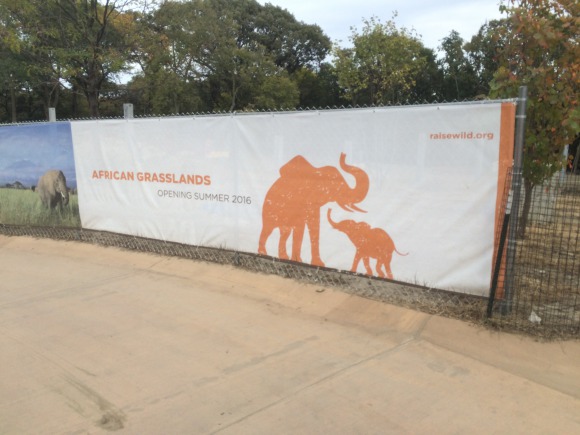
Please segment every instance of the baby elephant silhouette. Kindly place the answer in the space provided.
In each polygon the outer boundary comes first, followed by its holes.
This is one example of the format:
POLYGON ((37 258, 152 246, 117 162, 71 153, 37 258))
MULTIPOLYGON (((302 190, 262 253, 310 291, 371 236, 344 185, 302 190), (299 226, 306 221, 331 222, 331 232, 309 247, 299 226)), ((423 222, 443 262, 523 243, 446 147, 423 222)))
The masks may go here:
POLYGON ((408 253, 402 254, 397 250, 393 241, 389 235, 381 228, 373 228, 368 224, 364 222, 358 222, 351 220, 345 220, 338 222, 333 221, 331 217, 331 209, 328 209, 327 216, 328 220, 332 227, 346 234, 354 245, 356 250, 351 272, 356 272, 359 263, 362 258, 368 276, 373 274, 370 265, 370 258, 377 259, 376 270, 379 277, 384 278, 383 266, 388 279, 393 279, 390 263, 391 263, 393 251, 402 256, 408 255, 408 253))

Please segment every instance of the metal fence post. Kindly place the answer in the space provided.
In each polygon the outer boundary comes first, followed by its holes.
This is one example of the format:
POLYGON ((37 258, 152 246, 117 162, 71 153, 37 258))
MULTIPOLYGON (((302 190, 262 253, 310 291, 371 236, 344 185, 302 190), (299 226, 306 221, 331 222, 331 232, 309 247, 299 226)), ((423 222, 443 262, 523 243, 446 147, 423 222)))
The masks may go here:
POLYGON ((504 216, 498 247, 496 259, 490 292, 487 309, 487 318, 491 318, 492 316, 494 302, 502 263, 505 244, 509 227, 511 208, 511 198, 508 202, 504 216))
POLYGON ((504 300, 501 306, 501 314, 506 315, 511 313, 514 295, 514 275, 516 248, 517 228, 518 230, 520 201, 523 176, 523 155, 527 99, 527 86, 520 86, 519 91, 516 114, 515 137, 514 162, 512 180, 512 193, 511 224, 509 228, 507 251, 507 261, 506 268, 504 300))
POLYGON ((125 103, 123 104, 124 118, 127 119, 133 119, 133 104, 129 103, 125 103))

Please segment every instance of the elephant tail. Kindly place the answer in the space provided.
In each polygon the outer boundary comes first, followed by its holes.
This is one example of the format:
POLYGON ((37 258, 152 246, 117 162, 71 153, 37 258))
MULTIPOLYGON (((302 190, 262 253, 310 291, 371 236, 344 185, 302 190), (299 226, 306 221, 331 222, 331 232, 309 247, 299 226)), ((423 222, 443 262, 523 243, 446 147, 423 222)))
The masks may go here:
POLYGON ((402 256, 406 256, 410 253, 409 252, 405 253, 402 253, 397 250, 395 246, 394 251, 395 252, 399 255, 402 256))

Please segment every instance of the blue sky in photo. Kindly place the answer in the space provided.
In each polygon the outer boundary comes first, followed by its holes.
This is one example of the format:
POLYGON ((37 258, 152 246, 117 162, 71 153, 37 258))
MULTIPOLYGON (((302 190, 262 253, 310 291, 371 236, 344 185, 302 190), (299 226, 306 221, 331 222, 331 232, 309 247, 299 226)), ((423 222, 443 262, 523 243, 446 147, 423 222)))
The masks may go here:
POLYGON ((76 188, 76 178, 71 130, 70 123, 66 122, 36 124, 7 126, 0 127, 0 186, 18 181, 28 188, 36 184, 41 175, 48 170, 55 169, 62 170, 67 180, 67 187, 76 188))

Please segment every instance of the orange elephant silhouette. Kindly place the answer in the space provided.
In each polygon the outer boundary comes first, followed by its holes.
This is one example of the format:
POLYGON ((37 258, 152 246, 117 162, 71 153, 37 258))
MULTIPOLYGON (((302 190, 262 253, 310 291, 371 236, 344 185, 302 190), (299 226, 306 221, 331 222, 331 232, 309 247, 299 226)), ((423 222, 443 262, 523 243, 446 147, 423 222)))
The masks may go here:
POLYGON ((402 254, 397 250, 391 237, 382 228, 373 228, 365 222, 358 222, 351 220, 345 220, 338 222, 333 221, 331 217, 331 209, 328 209, 327 214, 328 220, 332 227, 346 234, 356 248, 356 251, 351 271, 356 273, 360 260, 362 259, 368 275, 373 275, 370 265, 370 258, 377 259, 376 268, 378 276, 384 278, 383 267, 386 273, 386 278, 393 279, 393 275, 390 267, 393 251, 402 256, 408 255, 408 253, 402 254))
POLYGON ((267 256, 266 241, 277 227, 280 231, 278 254, 279 259, 288 259, 286 247, 288 238, 292 233, 292 251, 291 260, 301 262, 301 249, 305 229, 307 226, 310 237, 311 251, 311 265, 324 266, 319 250, 320 218, 320 208, 327 203, 334 202, 347 211, 363 211, 355 205, 365 198, 369 189, 369 178, 366 172, 359 168, 346 164, 346 155, 342 153, 339 160, 340 168, 345 172, 353 176, 355 180, 355 186, 351 188, 339 170, 334 166, 314 167, 302 155, 297 155, 280 168, 280 176, 273 184, 265 196, 262 213, 262 228, 259 240, 258 253, 267 256))

